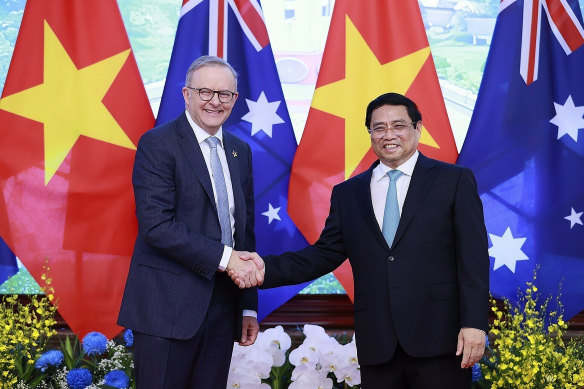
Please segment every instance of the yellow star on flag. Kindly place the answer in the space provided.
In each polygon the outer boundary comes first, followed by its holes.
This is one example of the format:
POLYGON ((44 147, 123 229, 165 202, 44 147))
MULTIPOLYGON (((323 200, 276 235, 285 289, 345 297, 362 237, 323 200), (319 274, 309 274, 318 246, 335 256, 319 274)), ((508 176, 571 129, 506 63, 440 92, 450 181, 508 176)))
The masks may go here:
MULTIPOLYGON (((364 127, 366 108, 369 102, 378 96, 389 91, 405 95, 410 86, 427 60, 430 54, 430 48, 426 47, 385 64, 381 64, 347 14, 346 19, 346 35, 345 78, 341 80, 319 87, 315 91, 312 103, 312 107, 345 119, 345 179, 350 177, 371 146, 369 134, 364 127)), ((434 147, 439 146, 424 128, 419 142, 434 147)))
POLYGON ((105 106, 102 101, 129 55, 130 49, 124 51, 95 63, 82 69, 78 69, 47 22, 44 22, 44 60, 43 83, 6 97, 0 100, 0 109, 43 123, 44 129, 45 185, 47 185, 81 135, 115 145, 135 150, 135 146, 105 106))

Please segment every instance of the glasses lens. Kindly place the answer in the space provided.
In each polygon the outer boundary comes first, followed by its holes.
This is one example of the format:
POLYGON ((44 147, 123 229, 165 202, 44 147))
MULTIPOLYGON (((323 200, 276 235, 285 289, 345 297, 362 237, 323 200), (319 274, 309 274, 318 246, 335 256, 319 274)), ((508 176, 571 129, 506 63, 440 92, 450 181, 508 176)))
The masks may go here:
POLYGON ((211 100, 213 97, 214 93, 211 89, 203 88, 201 89, 199 89, 199 95, 202 100, 207 101, 211 100))
POLYGON ((233 97, 233 95, 231 92, 227 91, 220 91, 219 93, 218 91, 219 100, 224 103, 227 103, 231 101, 233 97))

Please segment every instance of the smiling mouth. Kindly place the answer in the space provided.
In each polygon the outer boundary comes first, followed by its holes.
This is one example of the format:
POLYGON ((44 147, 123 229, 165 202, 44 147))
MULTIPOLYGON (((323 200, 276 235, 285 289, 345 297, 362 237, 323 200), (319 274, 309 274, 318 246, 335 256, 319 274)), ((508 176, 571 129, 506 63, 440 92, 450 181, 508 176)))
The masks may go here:
POLYGON ((217 116, 217 115, 221 114, 222 111, 220 110, 214 110, 204 109, 205 112, 211 115, 217 116))
POLYGON ((390 145, 386 145, 382 147, 384 148, 382 149, 391 150, 395 149, 399 147, 398 145, 388 144, 390 145))

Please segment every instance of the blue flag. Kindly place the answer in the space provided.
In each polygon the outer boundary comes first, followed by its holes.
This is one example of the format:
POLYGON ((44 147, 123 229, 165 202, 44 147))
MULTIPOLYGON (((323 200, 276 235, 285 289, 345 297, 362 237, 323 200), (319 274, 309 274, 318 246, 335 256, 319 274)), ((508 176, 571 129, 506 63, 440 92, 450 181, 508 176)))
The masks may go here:
POLYGON ((0 238, 0 285, 6 281, 10 277, 18 272, 18 268, 15 255, 13 253, 3 240, 4 239, 0 238))
MULTIPOLYGON (((191 63, 201 55, 216 55, 226 59, 239 74, 238 85, 239 97, 228 120, 223 128, 249 143, 252 149, 253 157, 255 201, 255 229, 257 244, 256 250, 260 255, 279 254, 285 251, 300 249, 308 244, 287 214, 287 196, 291 165, 297 146, 259 3, 254 0, 225 1, 221 0, 189 0, 183 5, 157 120, 157 125, 173 120, 185 109, 181 90, 184 85, 186 72, 191 63)), ((262 319, 301 290, 306 284, 259 291, 259 305, 258 320, 262 319)))
POLYGON ((496 297, 507 297, 513 301, 519 288, 525 288, 525 282, 532 279, 534 270, 538 267, 536 284, 543 297, 555 299, 560 291, 565 317, 569 318, 584 309, 584 228, 583 224, 584 198, 584 102, 584 35, 581 12, 577 0, 526 0, 502 2, 472 120, 458 163, 472 168, 476 176, 485 212, 485 217, 490 243, 489 254, 491 258, 491 292, 496 297))

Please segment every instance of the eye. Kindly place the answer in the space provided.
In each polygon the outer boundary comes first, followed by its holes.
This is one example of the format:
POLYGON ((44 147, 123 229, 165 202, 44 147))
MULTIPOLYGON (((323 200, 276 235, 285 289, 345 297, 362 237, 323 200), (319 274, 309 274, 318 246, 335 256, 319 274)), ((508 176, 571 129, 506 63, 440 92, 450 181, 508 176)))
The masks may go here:
POLYGON ((201 96, 206 98, 207 97, 212 97, 213 93, 213 91, 209 89, 205 88, 203 88, 199 90, 199 92, 201 96))
POLYGON ((227 98, 227 99, 231 98, 232 94, 231 92, 227 91, 220 91, 219 94, 220 97, 223 98, 227 98))

